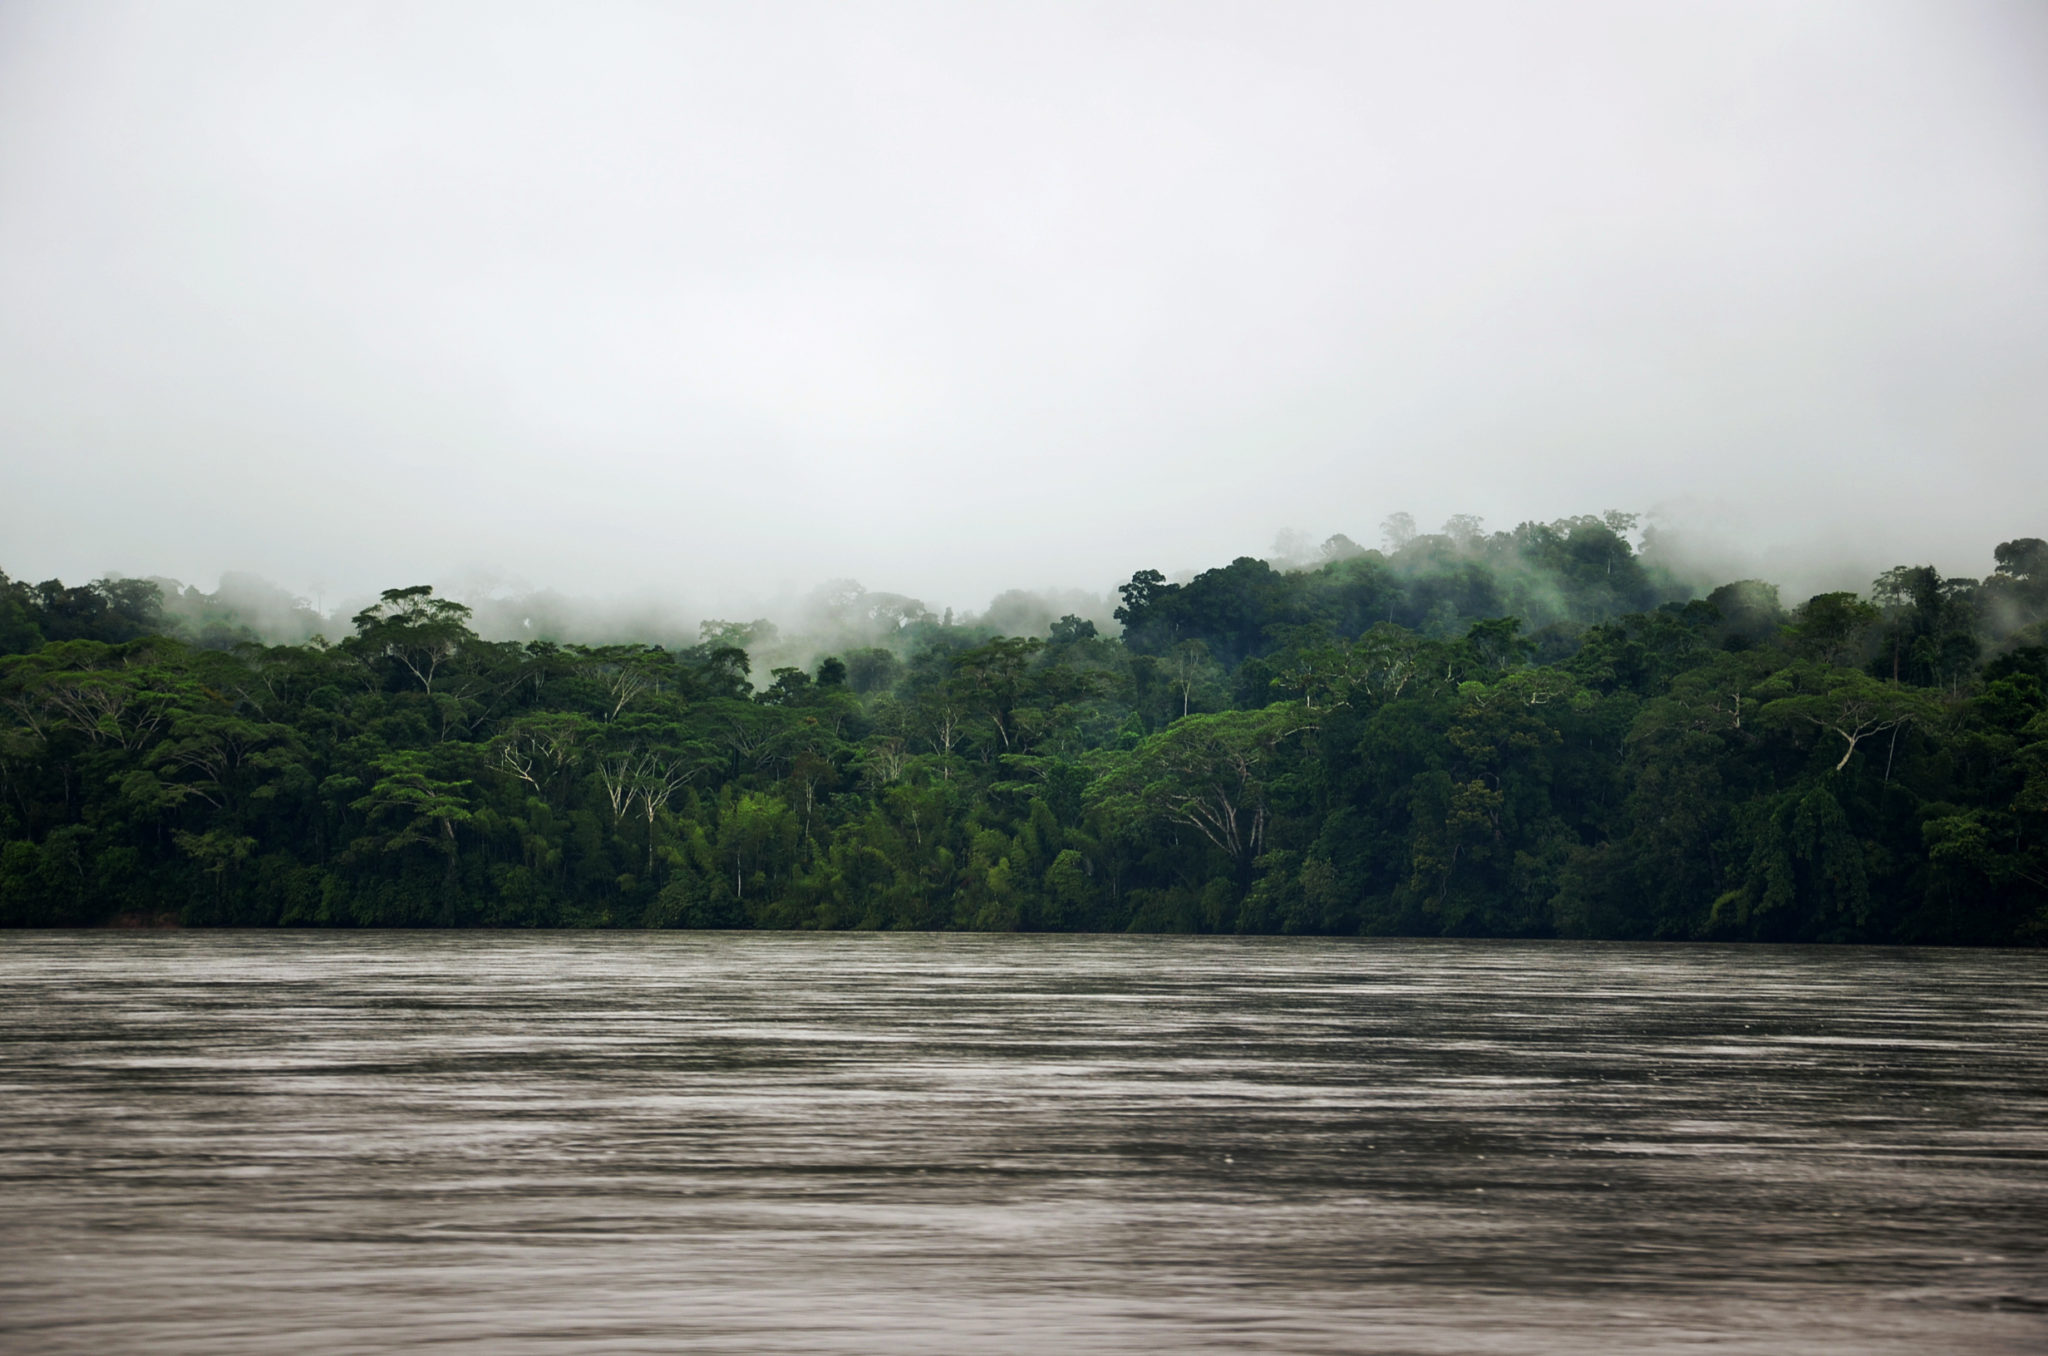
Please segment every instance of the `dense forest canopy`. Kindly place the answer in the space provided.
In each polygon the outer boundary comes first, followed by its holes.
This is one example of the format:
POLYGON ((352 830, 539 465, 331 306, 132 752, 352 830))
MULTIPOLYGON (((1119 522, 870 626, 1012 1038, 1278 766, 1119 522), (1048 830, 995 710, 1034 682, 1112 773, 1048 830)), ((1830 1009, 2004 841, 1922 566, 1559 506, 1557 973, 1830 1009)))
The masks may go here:
POLYGON ((2002 542, 1982 580, 1901 565, 1860 593, 1826 593, 1788 607, 1770 584, 1745 579, 1702 592, 1652 567, 1631 544, 1632 518, 1611 513, 1487 534, 1470 518, 1426 534, 1397 514, 1379 551, 1336 537, 1288 569, 1249 556, 1179 581, 1140 569, 1120 589, 1113 623, 1067 613, 1032 634, 1005 634, 1006 622, 1045 620, 1021 594, 971 622, 843 583, 822 604, 834 652, 757 670, 759 658, 798 651, 764 622, 706 622, 691 645, 484 640, 470 608, 421 586, 389 590, 330 643, 314 610, 245 578, 208 596, 161 581, 20 584, 0 574, 0 923, 42 927, 173 913, 188 925, 1037 929, 2041 944, 2048 936, 2048 542, 2002 542))

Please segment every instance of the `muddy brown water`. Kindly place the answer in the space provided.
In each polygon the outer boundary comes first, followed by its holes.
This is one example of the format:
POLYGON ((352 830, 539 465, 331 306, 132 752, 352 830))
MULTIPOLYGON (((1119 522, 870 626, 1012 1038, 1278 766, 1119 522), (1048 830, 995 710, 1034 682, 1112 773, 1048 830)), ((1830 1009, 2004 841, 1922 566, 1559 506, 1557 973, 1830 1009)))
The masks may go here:
POLYGON ((0 1350, 11 1353, 726 1352, 2015 1352, 2048 1350, 2048 957, 2026 952, 1165 938, 711 934, 0 933, 0 1350))

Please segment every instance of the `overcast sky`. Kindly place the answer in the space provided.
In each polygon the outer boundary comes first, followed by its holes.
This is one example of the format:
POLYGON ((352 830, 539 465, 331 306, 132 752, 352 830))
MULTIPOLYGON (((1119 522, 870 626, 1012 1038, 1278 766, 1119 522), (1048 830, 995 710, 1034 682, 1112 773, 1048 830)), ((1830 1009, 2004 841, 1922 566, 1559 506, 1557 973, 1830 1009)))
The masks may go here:
POLYGON ((1175 571, 1268 551, 1282 528, 1374 542, 1388 512, 1484 514, 1489 527, 1609 508, 1651 510, 1792 572, 1836 556, 1853 584, 1908 556, 1981 575, 1995 541, 2048 528, 2048 4, 1806 3, 865 4, 12 3, 0 3, 0 569, 25 578, 164 573, 209 585, 227 568, 334 595, 490 573, 580 593, 680 595, 711 611, 836 575, 970 609, 1006 586, 1110 587, 1142 566, 1175 571))

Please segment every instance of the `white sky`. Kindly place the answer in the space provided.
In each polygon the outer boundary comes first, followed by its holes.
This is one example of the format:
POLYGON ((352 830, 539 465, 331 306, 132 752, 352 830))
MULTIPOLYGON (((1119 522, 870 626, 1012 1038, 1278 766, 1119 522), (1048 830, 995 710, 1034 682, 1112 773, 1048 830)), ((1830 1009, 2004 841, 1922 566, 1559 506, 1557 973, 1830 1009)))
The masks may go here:
POLYGON ((19 578, 164 573, 209 585, 226 568, 333 595, 493 572, 576 593, 681 598, 712 612, 836 575, 970 609, 1007 586, 1111 587, 1136 569, 1201 567, 1268 550, 1282 527, 1375 541, 1388 512, 1484 514, 1490 526, 1614 507, 1658 511, 1736 562, 1852 586, 1909 557, 1981 575, 1996 540, 2048 533, 2048 13, 2044 3, 1683 3, 824 4, 26 3, 0 3, 0 568, 19 578))

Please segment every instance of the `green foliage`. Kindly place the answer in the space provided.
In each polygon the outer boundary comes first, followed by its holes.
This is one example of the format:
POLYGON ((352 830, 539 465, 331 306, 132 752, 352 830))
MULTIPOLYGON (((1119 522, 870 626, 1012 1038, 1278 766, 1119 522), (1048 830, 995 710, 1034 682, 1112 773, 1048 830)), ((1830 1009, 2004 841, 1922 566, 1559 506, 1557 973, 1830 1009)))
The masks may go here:
POLYGON ((1770 584, 1742 580, 1695 599, 1634 552, 1625 514, 1485 531, 1464 517, 1431 535, 1393 518, 1385 552, 1333 538, 1313 567, 1289 571, 1247 557, 1178 582, 1142 569, 1122 589, 1121 638, 1067 615, 1038 637, 994 636, 848 584, 818 604, 857 646, 755 679, 747 648, 785 644, 766 623, 709 623, 691 647, 489 643, 472 631, 467 610, 423 586, 387 591, 339 644, 257 645, 235 618, 299 605, 238 584, 237 605, 134 581, 0 586, 0 926, 73 926, 170 912, 192 925, 1100 930, 2039 943, 2048 938, 2048 548, 2032 537, 2004 543, 1981 583, 1905 566, 1881 575, 1869 597, 1822 593, 1786 614, 1770 584))

